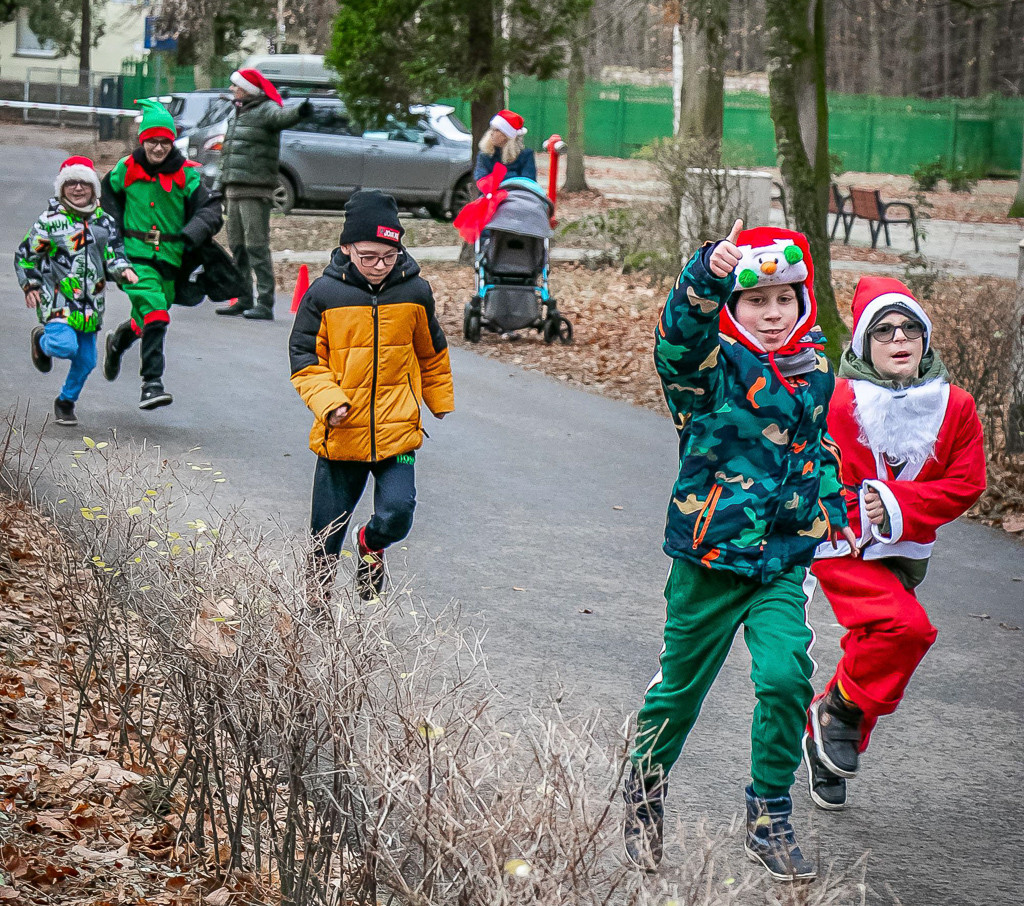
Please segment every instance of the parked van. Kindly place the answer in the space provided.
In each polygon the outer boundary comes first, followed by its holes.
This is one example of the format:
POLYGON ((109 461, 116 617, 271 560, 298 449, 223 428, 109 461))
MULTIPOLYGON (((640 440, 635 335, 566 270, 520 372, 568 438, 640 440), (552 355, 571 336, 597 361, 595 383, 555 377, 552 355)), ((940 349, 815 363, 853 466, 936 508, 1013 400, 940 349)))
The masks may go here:
POLYGON ((261 54, 252 56, 247 60, 242 68, 256 69, 271 81, 276 87, 317 88, 333 87, 337 78, 336 74, 325 66, 323 55, 301 54, 261 54))

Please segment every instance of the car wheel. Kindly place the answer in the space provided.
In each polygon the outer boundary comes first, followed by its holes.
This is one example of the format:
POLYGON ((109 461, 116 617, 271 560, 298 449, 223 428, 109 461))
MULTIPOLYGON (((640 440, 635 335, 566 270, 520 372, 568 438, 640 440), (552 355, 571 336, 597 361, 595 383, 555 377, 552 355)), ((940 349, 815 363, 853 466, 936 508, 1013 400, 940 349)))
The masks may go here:
POLYGON ((475 185, 470 176, 465 176, 456 184, 453 190, 450 210, 452 219, 469 203, 477 197, 478 193, 475 185))
POLYGON ((296 206, 296 194, 294 186, 289 177, 282 173, 278 173, 278 183, 273 192, 272 197, 273 210, 280 213, 287 214, 296 206))

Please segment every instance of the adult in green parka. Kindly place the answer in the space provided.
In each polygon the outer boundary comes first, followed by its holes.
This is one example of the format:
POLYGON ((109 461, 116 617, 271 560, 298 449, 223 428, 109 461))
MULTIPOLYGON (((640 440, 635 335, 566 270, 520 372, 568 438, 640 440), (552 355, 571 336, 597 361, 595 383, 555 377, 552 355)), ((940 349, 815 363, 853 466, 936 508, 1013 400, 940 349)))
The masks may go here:
POLYGON ((256 69, 242 69, 231 75, 234 109, 226 129, 217 184, 226 199, 227 233, 231 254, 243 278, 244 290, 234 302, 216 309, 217 314, 232 316, 240 314, 251 320, 273 320, 275 282, 270 250, 269 221, 273 194, 278 182, 280 133, 312 114, 313 108, 308 99, 299 105, 286 108, 276 88, 256 69), (252 286, 252 272, 256 278, 257 297, 254 305, 252 286))

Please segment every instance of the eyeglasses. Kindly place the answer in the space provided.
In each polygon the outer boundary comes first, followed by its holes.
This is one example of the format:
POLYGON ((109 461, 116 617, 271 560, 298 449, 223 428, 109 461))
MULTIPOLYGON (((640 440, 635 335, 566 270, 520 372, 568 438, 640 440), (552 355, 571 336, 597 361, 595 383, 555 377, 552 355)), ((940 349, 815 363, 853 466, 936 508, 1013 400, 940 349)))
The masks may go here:
POLYGON ((64 189, 81 189, 92 188, 92 184, 89 182, 81 180, 67 180, 64 184, 64 189))
POLYGON ((359 259, 361 266, 368 268, 372 268, 380 265, 391 267, 397 262, 399 256, 399 252, 390 252, 384 255, 366 254, 360 252, 356 249, 356 255, 359 259))
POLYGON ((151 138, 153 139, 146 139, 144 144, 152 147, 161 149, 166 148, 168 149, 172 147, 173 142, 167 139, 151 138))
POLYGON ((885 323, 873 328, 869 332, 870 338, 882 343, 889 343, 894 340, 897 329, 901 330, 905 338, 909 340, 915 340, 921 338, 925 332, 925 326, 920 321, 909 320, 900 325, 885 323))

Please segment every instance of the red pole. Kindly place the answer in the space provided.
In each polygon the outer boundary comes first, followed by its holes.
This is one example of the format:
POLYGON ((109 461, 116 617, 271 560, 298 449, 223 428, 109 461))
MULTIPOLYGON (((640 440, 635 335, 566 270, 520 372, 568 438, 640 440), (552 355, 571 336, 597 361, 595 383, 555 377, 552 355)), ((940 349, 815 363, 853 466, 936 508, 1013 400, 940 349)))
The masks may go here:
POLYGON ((554 207, 557 201, 557 184, 559 164, 559 155, 565 152, 567 146, 559 134, 553 134, 543 143, 543 147, 549 154, 549 176, 547 193, 554 207))

